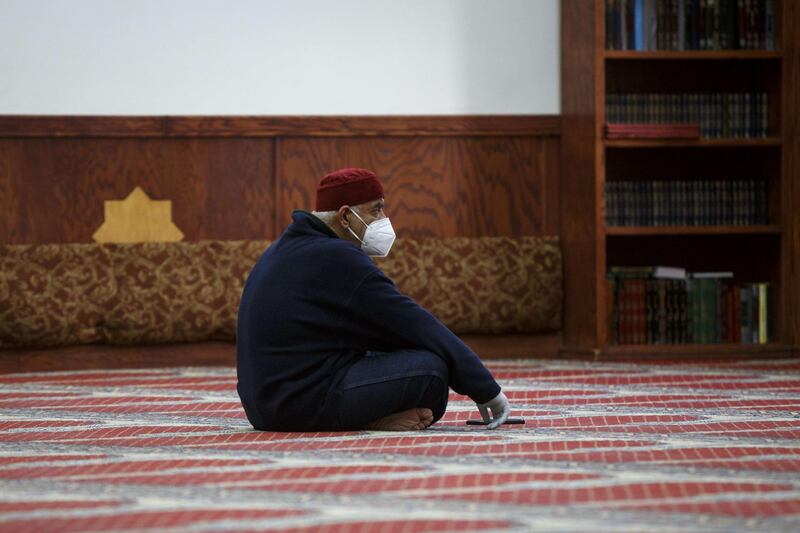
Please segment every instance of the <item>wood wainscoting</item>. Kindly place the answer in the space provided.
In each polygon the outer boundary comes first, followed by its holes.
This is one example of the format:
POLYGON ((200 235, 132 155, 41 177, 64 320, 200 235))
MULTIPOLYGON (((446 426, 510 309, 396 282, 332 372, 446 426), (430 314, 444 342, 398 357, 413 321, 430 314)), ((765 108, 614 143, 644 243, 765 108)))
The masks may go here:
POLYGON ((188 240, 274 239, 288 225, 293 208, 312 209, 317 181, 327 172, 347 165, 371 168, 382 177, 387 193, 388 213, 401 237, 511 236, 559 234, 560 116, 256 117, 102 117, 0 116, 0 243, 41 243, 92 242, 92 235, 103 222, 105 200, 123 200, 137 185, 153 200, 171 200, 173 221, 188 240))
MULTIPOLYGON (((558 235, 560 231, 560 116, 258 117, 96 117, 0 116, 0 242, 7 244, 89 242, 104 220, 104 201, 125 199, 138 185, 151 199, 172 201, 172 219, 187 241, 273 239, 288 225, 293 208, 313 209, 315 187, 324 173, 346 166, 363 166, 379 173, 387 191, 387 211, 401 237, 558 235)), ((0 355, 0 373, 31 371, 234 363, 234 346, 228 342, 156 346, 80 346, 43 350, 4 350, 0 355)), ((481 357, 556 357, 561 338, 556 334, 465 338, 481 357)))

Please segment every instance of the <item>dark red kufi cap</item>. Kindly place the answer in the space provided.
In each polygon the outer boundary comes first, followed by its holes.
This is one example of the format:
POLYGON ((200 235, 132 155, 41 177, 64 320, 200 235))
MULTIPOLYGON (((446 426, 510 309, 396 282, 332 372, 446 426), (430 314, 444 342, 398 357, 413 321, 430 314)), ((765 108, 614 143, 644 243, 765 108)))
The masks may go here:
POLYGON ((376 174, 369 170, 358 168, 345 168, 330 173, 323 177, 319 184, 316 194, 316 212, 337 210, 343 205, 355 206, 384 197, 384 190, 376 174))

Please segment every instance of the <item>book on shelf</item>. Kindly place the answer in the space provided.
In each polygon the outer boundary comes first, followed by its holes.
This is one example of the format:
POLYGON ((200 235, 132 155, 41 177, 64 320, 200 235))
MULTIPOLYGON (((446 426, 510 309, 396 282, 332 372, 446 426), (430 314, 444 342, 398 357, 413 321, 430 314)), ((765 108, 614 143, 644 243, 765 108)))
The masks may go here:
POLYGON ((710 226, 727 225, 736 226, 768 224, 768 203, 767 184, 765 179, 749 180, 736 179, 724 180, 683 180, 679 179, 669 180, 612 180, 604 184, 605 220, 607 227, 640 226, 654 227, 669 226, 710 226))
POLYGON ((606 139, 634 139, 638 138, 661 139, 699 139, 701 134, 699 124, 606 124, 606 139))
POLYGON ((733 278, 734 276, 733 272, 729 271, 719 271, 715 272, 691 272, 691 279, 718 279, 733 278))
POLYGON ((769 128, 769 102, 766 92, 747 93, 683 93, 675 94, 645 93, 610 93, 606 95, 606 133, 628 132, 642 130, 644 134, 676 128, 683 134, 685 128, 694 132, 694 127, 699 127, 699 138, 742 139, 767 138, 769 128))
POLYGON ((672 266, 613 266, 609 268, 609 273, 617 277, 627 277, 634 278, 646 276, 658 279, 687 279, 687 272, 685 268, 672 266))
POLYGON ((737 283, 730 271, 702 272, 688 272, 679 267, 626 267, 616 266, 609 268, 606 278, 606 305, 609 341, 614 344, 639 344, 730 343, 761 344, 773 341, 774 335, 774 285, 768 282, 737 283), (675 276, 656 276, 670 271, 675 276), (679 276, 682 270, 685 277, 679 276))
POLYGON ((606 49, 643 51, 660 50, 712 50, 757 49, 773 50, 775 46, 775 0, 605 0, 606 49))

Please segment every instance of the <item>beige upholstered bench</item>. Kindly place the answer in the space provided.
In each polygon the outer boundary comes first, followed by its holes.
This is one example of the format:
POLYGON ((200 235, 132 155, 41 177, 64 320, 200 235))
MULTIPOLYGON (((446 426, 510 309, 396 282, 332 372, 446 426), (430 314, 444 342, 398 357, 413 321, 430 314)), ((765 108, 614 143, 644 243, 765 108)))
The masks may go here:
MULTIPOLYGON (((89 344, 143 345, 235 340, 235 321, 239 299, 247 273, 269 243, 265 241, 206 241, 191 243, 0 245, 0 348, 7 349, 58 347, 89 344)), ((562 298, 561 254, 557 237, 488 238, 398 239, 389 257, 376 261, 399 288, 432 312, 458 335, 484 335, 554 333, 560 329, 562 298)))

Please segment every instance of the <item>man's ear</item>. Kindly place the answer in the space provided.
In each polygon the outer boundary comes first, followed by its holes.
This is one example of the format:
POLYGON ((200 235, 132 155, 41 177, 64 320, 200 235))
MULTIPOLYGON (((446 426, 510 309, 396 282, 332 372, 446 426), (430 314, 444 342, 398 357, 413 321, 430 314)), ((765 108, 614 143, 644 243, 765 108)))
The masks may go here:
POLYGON ((341 226, 345 228, 349 227, 349 222, 345 216, 350 209, 346 204, 345 206, 341 206, 338 210, 338 219, 341 226))

